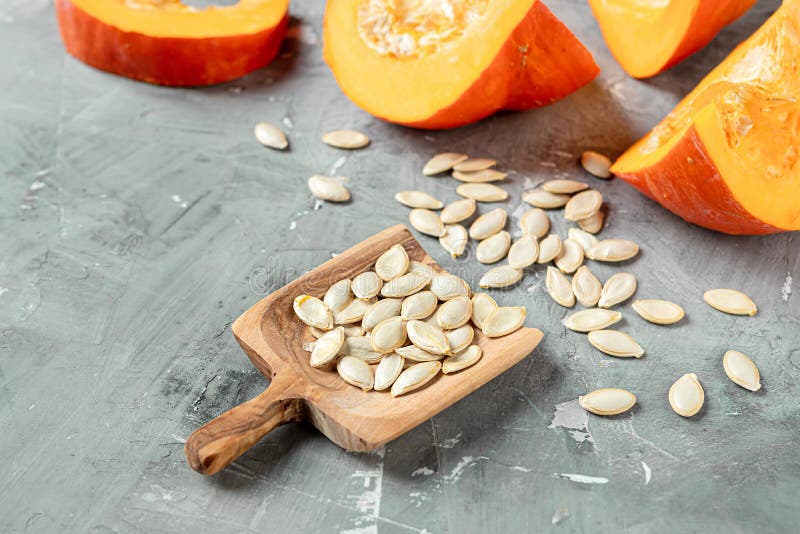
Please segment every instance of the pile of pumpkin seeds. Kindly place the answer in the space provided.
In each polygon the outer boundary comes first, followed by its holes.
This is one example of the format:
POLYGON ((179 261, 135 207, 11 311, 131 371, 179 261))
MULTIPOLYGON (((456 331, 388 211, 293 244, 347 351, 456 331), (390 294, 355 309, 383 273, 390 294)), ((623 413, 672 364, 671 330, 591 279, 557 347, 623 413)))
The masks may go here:
POLYGON ((421 262, 411 261, 402 245, 394 245, 377 259, 372 270, 366 271, 351 279, 339 280, 328 289, 322 300, 305 294, 294 298, 293 309, 298 318, 309 327, 316 341, 305 348, 311 351, 310 363, 313 368, 335 369, 344 381, 365 391, 390 391, 392 396, 399 396, 422 387, 441 374, 455 373, 475 364, 482 358, 482 348, 473 342, 476 327, 486 336, 492 338, 508 335, 521 327, 526 317, 525 307, 500 307, 487 293, 473 293, 466 281, 452 274, 439 273, 421 262))

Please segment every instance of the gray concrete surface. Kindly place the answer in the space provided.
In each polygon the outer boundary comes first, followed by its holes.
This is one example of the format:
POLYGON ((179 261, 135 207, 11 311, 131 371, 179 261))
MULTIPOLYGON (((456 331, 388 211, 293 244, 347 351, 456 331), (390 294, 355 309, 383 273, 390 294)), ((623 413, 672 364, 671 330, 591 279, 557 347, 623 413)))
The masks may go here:
MULTIPOLYGON (((642 256, 624 267, 640 277, 639 297, 667 297, 686 307, 687 320, 669 329, 646 324, 625 304, 622 327, 645 346, 648 354, 637 362, 604 357, 559 324, 566 312, 546 297, 542 269, 531 270, 515 290, 496 293, 502 303, 525 303, 530 324, 545 331, 545 342, 525 361, 469 397, 374 454, 345 453, 310 427, 294 424, 275 431, 223 473, 207 479, 189 470, 183 458, 182 441, 200 424, 261 391, 267 384, 236 345, 228 326, 242 311, 289 279, 382 228, 406 220, 407 210, 391 200, 394 190, 418 188, 455 200, 453 180, 423 178, 418 169, 431 154, 447 148, 497 158, 511 172, 509 210, 518 214, 520 191, 554 175, 586 179, 574 159, 586 147, 617 155, 655 123, 722 58, 768 16, 778 2, 763 1, 695 57, 651 81, 632 81, 612 60, 584 1, 550 1, 551 6, 592 50, 603 70, 598 80, 555 106, 527 113, 506 113, 456 131, 419 132, 379 122, 354 107, 339 91, 320 54, 322 2, 294 2, 292 30, 280 61, 244 79, 209 89, 179 90, 149 86, 98 72, 64 54, 49 0, 0 1, 0 170, 0 452, 0 524, 4 532, 430 532, 783 532, 797 529, 800 486, 798 387, 800 376, 800 258, 797 235, 746 238, 720 235, 685 224, 619 181, 591 181, 609 200, 607 236, 627 236, 642 244, 642 256), (604 385, 627 387, 640 397, 631 414, 610 418, 589 417, 574 409, 577 395, 604 385), (671 412, 665 398, 670 384, 684 372, 697 372, 708 399, 702 414, 688 421, 671 412), (712 311, 701 300, 702 291, 717 285, 746 289, 761 307, 756 318, 736 318, 712 311), (335 171, 352 179, 352 204, 316 208, 304 182, 309 173, 335 171), (720 364, 723 351, 733 347, 752 355, 762 371, 764 390, 754 395, 727 381, 720 364), (317 141, 322 132, 343 126, 365 130, 375 142, 366 150, 344 154, 317 141), (269 151, 254 143, 251 126, 259 119, 285 124, 293 148, 288 154, 269 151)), ((433 239, 420 238, 438 261, 475 281, 483 270, 472 256, 452 261, 433 239)), ((604 278, 617 269, 599 265, 595 271, 604 278)), ((554 214, 556 230, 567 229, 554 214)))

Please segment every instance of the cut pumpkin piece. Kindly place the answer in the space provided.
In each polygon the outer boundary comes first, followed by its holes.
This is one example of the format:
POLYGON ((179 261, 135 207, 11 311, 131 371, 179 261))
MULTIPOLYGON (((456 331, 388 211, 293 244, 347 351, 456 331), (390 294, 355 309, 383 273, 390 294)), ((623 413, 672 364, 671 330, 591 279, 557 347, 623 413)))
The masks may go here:
POLYGON ((68 52, 80 60, 101 70, 159 85, 178 86, 200 86, 224 82, 244 75, 269 63, 277 54, 286 31, 288 0, 241 0, 234 6, 199 9, 185 5, 178 0, 56 0, 56 12, 62 37, 68 52))
POLYGON ((626 72, 636 78, 650 77, 675 65, 710 42, 721 29, 741 16, 754 4, 754 0, 588 0, 611 52, 626 72))
POLYGON ((800 0, 786 0, 759 30, 739 46, 696 87, 662 122, 618 159, 612 168, 612 172, 687 221, 729 234, 763 234, 800 229, 800 37, 800 0))
POLYGON ((324 23, 324 56, 344 93, 362 109, 385 120, 414 127, 433 129, 455 127, 471 123, 502 109, 525 110, 549 104, 573 92, 593 79, 599 71, 591 55, 569 30, 540 2, 535 0, 328 0, 324 23))

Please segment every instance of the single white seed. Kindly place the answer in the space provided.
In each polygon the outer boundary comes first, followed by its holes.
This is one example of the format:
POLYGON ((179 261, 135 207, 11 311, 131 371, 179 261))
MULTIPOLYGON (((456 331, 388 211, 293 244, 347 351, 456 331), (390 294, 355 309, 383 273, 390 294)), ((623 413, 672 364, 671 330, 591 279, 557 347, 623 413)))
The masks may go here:
POLYGON ((735 350, 729 350, 724 354, 723 361, 723 367, 728 378, 738 385, 751 391, 757 391, 761 389, 760 378, 760 372, 752 360, 747 355, 735 350))
POLYGON ((400 191, 395 194, 395 200, 404 205, 411 208, 440 209, 444 206, 441 201, 429 194, 421 191, 400 191))
POLYGON ((468 159, 468 155, 459 153, 445 152, 436 155, 427 162, 423 168, 423 175, 430 176, 442 173, 452 169, 455 164, 468 159))
POLYGON ((618 388, 602 388, 579 397, 578 401, 580 406, 584 409, 594 414, 607 416, 612 415, 617 415, 629 410, 636 404, 637 400, 634 394, 626 390, 618 388))
POLYGON ((435 237, 441 237, 445 232, 444 226, 441 220, 437 214, 431 210, 415 208, 409 214, 409 221, 414 228, 420 232, 435 237))
POLYGON ((473 199, 467 198, 465 199, 457 200, 447 205, 440 214, 440 218, 444 224, 450 224, 459 223, 467 219, 473 215, 476 210, 477 202, 473 199))
POLYGON ((640 316, 651 323, 663 325, 669 325, 679 322, 685 315, 683 308, 676 304, 665 300, 649 299, 633 301, 632 307, 640 316))
POLYGON ((366 147, 370 142, 370 138, 363 133, 351 130, 337 130, 326 133, 322 137, 322 141, 327 145, 343 149, 356 149, 366 147))
POLYGON ((584 169, 589 173, 598 178, 607 179, 611 177, 611 162, 608 157, 593 151, 585 151, 581 157, 581 163, 584 169))
POLYGON ((330 177, 319 175, 313 175, 308 180, 308 186, 313 195, 319 199, 334 202, 343 202, 350 199, 350 192, 341 182, 347 180, 340 177, 330 177))
POLYGON ((704 402, 704 391, 697 377, 694 373, 688 373, 679 378, 671 387, 669 391, 669 402, 674 411, 678 414, 684 417, 691 417, 698 413, 702 407, 704 402))
POLYGON ((731 289, 712 289, 704 293, 703 297, 706 303, 718 310, 729 314, 754 316, 757 312, 757 308, 754 302, 745 294, 739 291, 731 289))
POLYGON ((588 333, 588 340, 597 349, 607 354, 617 357, 630 357, 639 358, 643 356, 644 351, 640 345, 629 335, 615 330, 596 330, 588 333))
POLYGON ((263 145, 274 149, 283 150, 288 147, 288 141, 285 134, 281 129, 267 122, 259 122, 254 129, 254 134, 258 141, 263 145))
POLYGON ((467 230, 461 224, 449 224, 444 226, 444 234, 438 238, 441 245, 446 251, 450 253, 453 258, 459 257, 463 254, 469 239, 467 230))

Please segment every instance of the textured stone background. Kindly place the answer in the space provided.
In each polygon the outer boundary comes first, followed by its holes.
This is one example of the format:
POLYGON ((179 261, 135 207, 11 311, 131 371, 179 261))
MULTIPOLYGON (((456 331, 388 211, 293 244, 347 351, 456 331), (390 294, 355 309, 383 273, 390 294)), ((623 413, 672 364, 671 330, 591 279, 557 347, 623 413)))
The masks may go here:
MULTIPOLYGON (((242 80, 207 89, 180 90, 155 87, 100 73, 64 55, 49 0, 0 1, 0 170, 0 428, 0 523, 5 531, 68 532, 408 532, 633 531, 775 532, 793 530, 798 523, 800 331, 800 258, 796 234, 749 238, 719 235, 685 224, 619 181, 602 182, 583 175, 575 157, 589 146, 615 156, 651 127, 726 54, 763 22, 778 2, 763 1, 698 54, 664 75, 642 83, 626 77, 610 56, 583 0, 548 2, 594 53, 603 70, 598 80, 557 105, 527 113, 506 113, 456 131, 425 133, 384 124, 359 111, 340 92, 320 56, 322 2, 299 1, 292 4, 293 26, 280 61, 242 80), (453 180, 423 178, 418 169, 431 154, 447 149, 494 157, 514 173, 506 185, 513 193, 506 207, 518 215, 520 191, 553 176, 587 179, 607 196, 610 213, 604 235, 629 237, 642 244, 642 256, 624 268, 640 277, 639 297, 667 297, 686 307, 687 319, 673 328, 646 324, 625 304, 623 328, 639 340, 649 353, 638 362, 606 358, 559 324, 565 312, 545 295, 543 269, 531 270, 517 289, 496 294, 502 303, 525 303, 530 324, 545 331, 545 341, 528 359, 461 402, 372 455, 345 453, 309 426, 292 425, 276 430, 223 473, 206 479, 188 469, 181 443, 195 427, 261 391, 268 384, 242 353, 230 333, 230 323, 264 294, 380 229, 406 220, 407 210, 392 200, 394 190, 419 188, 453 201, 453 180), (640 397, 631 414, 613 418, 588 417, 574 408, 577 395, 604 385, 627 387, 640 397), (685 371, 699 374, 708 399, 702 414, 688 421, 671 412, 665 398, 670 384, 685 371), (352 204, 315 207, 304 182, 309 173, 334 171, 352 178, 352 204), (702 291, 717 286, 745 288, 761 307, 755 318, 735 318, 712 311, 701 300, 702 291), (762 371, 764 390, 754 395, 727 381, 720 364, 724 350, 735 347, 753 356, 762 371), (375 140, 369 149, 344 154, 317 141, 324 131, 346 126, 365 130, 375 140), (286 154, 263 149, 251 137, 257 119, 285 124, 293 148, 286 154)), ((440 263, 474 280, 485 270, 471 256, 452 261, 432 238, 420 239, 440 263)), ((605 279, 618 268, 597 265, 595 272, 605 279)), ((566 228, 554 214, 555 228, 564 235, 566 228)))

